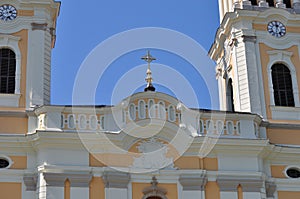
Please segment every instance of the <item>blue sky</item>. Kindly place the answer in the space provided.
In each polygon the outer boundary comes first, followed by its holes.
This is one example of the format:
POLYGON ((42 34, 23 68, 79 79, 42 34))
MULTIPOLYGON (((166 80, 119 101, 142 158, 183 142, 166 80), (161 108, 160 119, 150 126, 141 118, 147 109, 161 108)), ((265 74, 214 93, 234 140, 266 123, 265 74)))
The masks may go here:
MULTIPOLYGON (((61 9, 57 25, 57 40, 52 56, 52 104, 72 104, 73 90, 80 68, 84 67, 84 61, 89 59, 89 55, 111 38, 134 29, 141 29, 149 32, 143 35, 146 42, 151 36, 151 31, 144 29, 149 27, 161 29, 171 30, 197 42, 204 50, 198 54, 207 53, 213 41, 219 20, 217 0, 203 1, 195 0, 185 1, 155 0, 149 1, 125 0, 86 0, 79 3, 79 1, 61 0, 61 9)), ((204 80, 202 75, 212 73, 214 69, 214 63, 202 58, 203 62, 196 69, 188 58, 181 56, 165 48, 160 49, 145 45, 142 49, 132 49, 132 51, 121 54, 108 65, 95 85, 90 85, 92 76, 86 76, 84 83, 87 89, 93 88, 95 104, 117 104, 122 98, 143 90, 146 66, 140 58, 149 48, 153 56, 157 58, 152 67, 154 83, 158 91, 176 96, 186 104, 193 107, 211 108, 211 102, 209 96, 216 99, 216 80, 212 74, 211 80, 215 85, 204 80)), ((98 54, 99 60, 94 60, 94 70, 101 68, 106 55, 98 54)), ((133 39, 128 41, 120 42, 120 45, 113 48, 122 48, 138 41, 133 39)), ((179 47, 184 44, 179 41, 174 41, 179 47)), ((85 104, 89 104, 90 100, 81 100, 85 104)))

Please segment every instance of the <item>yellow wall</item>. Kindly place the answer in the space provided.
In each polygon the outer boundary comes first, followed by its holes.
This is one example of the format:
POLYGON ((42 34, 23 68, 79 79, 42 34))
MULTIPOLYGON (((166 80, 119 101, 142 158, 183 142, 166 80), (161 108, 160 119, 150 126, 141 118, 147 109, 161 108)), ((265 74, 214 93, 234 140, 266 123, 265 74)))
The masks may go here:
POLYGON ((9 134, 26 134, 28 129, 28 119, 26 118, 20 117, 22 118, 14 117, 0 117, 0 133, 9 134))
POLYGON ((28 37, 28 30, 22 30, 18 32, 11 35, 19 37, 22 39, 19 42, 19 47, 21 55, 21 79, 20 86, 21 96, 20 98, 19 107, 25 107, 26 93, 26 69, 27 61, 28 37))
POLYGON ((201 169, 213 171, 217 171, 218 169, 218 162, 217 158, 204 158, 202 159, 198 157, 194 156, 195 157, 191 156, 186 157, 182 156, 175 161, 175 167, 179 168, 180 169, 201 169))
POLYGON ((25 156, 10 156, 10 157, 13 162, 12 167, 11 165, 10 169, 27 169, 27 157, 25 156))
POLYGON ((219 187, 217 183, 217 182, 210 181, 208 182, 207 183, 205 187, 205 198, 210 199, 220 199, 220 192, 219 187))
POLYGON ((89 199, 105 199, 105 187, 101 177, 93 177, 90 183, 89 199))
POLYGON ((135 157, 131 154, 112 154, 106 153, 108 154, 90 154, 89 159, 89 165, 92 167, 101 167, 112 166, 127 167, 133 165, 133 159, 135 157))
POLYGON ((18 10, 18 16, 34 16, 34 10, 18 10))
POLYGON ((70 199, 71 197, 70 189, 71 191, 70 182, 68 179, 65 181, 64 192, 64 199, 70 199))
POLYGON ((285 174, 284 175, 285 169, 287 166, 285 165, 271 165, 271 176, 275 178, 287 178, 285 174))
POLYGON ((278 199, 299 199, 300 197, 300 192, 294 192, 282 191, 278 191, 278 199))
MULTIPOLYGON (((143 190, 147 187, 151 186, 151 184, 149 183, 132 183, 132 199, 142 199, 143 195, 143 190)), ((160 184, 159 182, 158 187, 164 188, 167 192, 166 197, 169 199, 176 199, 178 198, 177 185, 175 184, 160 184)), ((149 181, 151 181, 150 179, 149 181)))
POLYGON ((243 199, 243 192, 242 187, 240 184, 237 189, 238 195, 238 199, 243 199))
POLYGON ((276 144, 282 144, 299 145, 300 143, 300 134, 299 130, 287 129, 267 129, 267 136, 271 143, 276 144))
POLYGON ((2 182, 0 184, 0 198, 7 199, 21 199, 22 197, 22 184, 20 183, 2 182))

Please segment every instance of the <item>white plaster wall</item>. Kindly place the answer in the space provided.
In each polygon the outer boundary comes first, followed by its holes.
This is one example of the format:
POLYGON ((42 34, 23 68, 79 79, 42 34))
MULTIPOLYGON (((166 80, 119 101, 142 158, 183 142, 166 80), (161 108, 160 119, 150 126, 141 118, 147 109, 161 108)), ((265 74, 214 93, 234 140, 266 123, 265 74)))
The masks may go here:
POLYGON ((245 156, 234 156, 236 157, 231 156, 227 156, 220 154, 219 158, 218 156, 219 163, 218 161, 219 169, 219 170, 228 171, 259 171, 259 165, 258 158, 244 155, 245 156))
POLYGON ((127 194, 127 189, 110 188, 109 188, 106 188, 105 191, 105 198, 108 199, 119 199, 117 198, 127 199, 128 193, 127 194))
MULTIPOLYGON (((237 199, 238 197, 237 192, 220 192, 220 199, 237 199)), ((256 198, 251 198, 254 199, 256 198)))
POLYGON ((28 108, 34 105, 39 105, 43 104, 43 77, 44 59, 44 45, 45 41, 44 36, 45 35, 44 31, 40 30, 29 30, 28 33, 28 46, 31 48, 28 48, 27 72, 27 76, 26 78, 27 82, 26 97, 26 107, 28 108))
POLYGON ((77 187, 71 187, 71 199, 88 199, 89 197, 89 187, 83 187, 85 188, 77 187))
POLYGON ((201 191, 185 191, 185 189, 182 193, 182 198, 193 199, 205 199, 203 198, 202 197, 201 191))
POLYGON ((41 165, 45 163, 52 165, 65 165, 84 166, 89 166, 89 154, 87 151, 75 150, 69 149, 71 150, 62 149, 44 148, 39 150, 38 155, 38 165, 41 165))

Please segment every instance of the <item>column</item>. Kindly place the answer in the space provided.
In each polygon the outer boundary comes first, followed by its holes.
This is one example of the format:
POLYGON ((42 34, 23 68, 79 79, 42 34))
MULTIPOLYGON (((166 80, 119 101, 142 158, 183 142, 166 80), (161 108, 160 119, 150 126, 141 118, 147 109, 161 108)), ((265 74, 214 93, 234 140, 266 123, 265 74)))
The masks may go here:
POLYGON ((37 174, 25 174, 23 177, 23 182, 24 182, 22 187, 23 187, 22 193, 23 199, 28 199, 35 198, 36 196, 37 180, 37 174))
POLYGON ((238 199, 237 189, 238 185, 239 185, 238 180, 225 178, 223 177, 219 177, 217 180, 218 186, 219 184, 220 192, 220 198, 223 199, 238 199))
POLYGON ((39 199, 64 199, 64 186, 66 178, 66 176, 62 174, 50 173, 42 173, 40 174, 39 185, 39 199))
POLYGON ((266 182, 265 186, 266 188, 266 194, 267 198, 272 199, 276 198, 274 196, 274 194, 275 193, 277 186, 276 188, 276 184, 273 182, 266 182))
POLYGON ((92 178, 92 175, 88 173, 86 174, 68 174, 67 176, 70 182, 71 187, 70 196, 71 199, 78 199, 89 198, 89 185, 92 178))
POLYGON ((240 0, 234 0, 234 4, 233 2, 234 6, 235 10, 236 8, 240 8, 240 0))
POLYGON ((276 0, 276 7, 279 8, 286 8, 286 6, 283 2, 283 0, 276 0))
POLYGON ((181 184, 183 189, 181 198, 196 199, 205 199, 204 188, 207 182, 207 177, 204 175, 181 175, 179 179, 180 184, 181 184))
POLYGON ((128 197, 128 184, 130 180, 130 176, 128 173, 114 172, 109 172, 103 175, 103 179, 105 186, 105 198, 108 199, 114 199, 118 198, 127 199, 128 197))
POLYGON ((247 0, 243 0, 242 3, 242 8, 245 9, 251 9, 252 8, 252 4, 251 1, 247 0))
POLYGON ((70 193, 70 195, 72 199, 76 199, 89 198, 89 184, 92 178, 92 175, 88 173, 75 174, 59 173, 44 173, 43 176, 45 184, 44 183, 45 187, 39 192, 44 196, 39 198, 43 199, 63 199, 64 197, 64 190, 65 182, 68 178, 69 179, 71 188, 70 193))
POLYGON ((260 8, 261 7, 269 7, 268 1, 267 3, 266 0, 259 0, 258 4, 260 8))
POLYGON ((243 192, 243 199, 260 199, 261 197, 261 188, 263 188, 263 180, 259 179, 244 179, 239 181, 239 184, 241 184, 243 192))

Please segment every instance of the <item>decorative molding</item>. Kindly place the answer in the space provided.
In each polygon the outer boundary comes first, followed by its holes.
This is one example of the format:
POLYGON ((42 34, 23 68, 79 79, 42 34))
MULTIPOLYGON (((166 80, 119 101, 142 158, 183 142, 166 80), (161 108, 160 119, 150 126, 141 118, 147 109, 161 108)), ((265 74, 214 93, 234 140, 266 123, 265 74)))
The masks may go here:
POLYGON ((228 177, 218 177, 217 181, 218 185, 219 183, 220 191, 229 192, 237 191, 237 188, 239 184, 242 186, 244 192, 260 192, 260 190, 263 186, 263 180, 261 179, 256 178, 254 179, 249 178, 249 179, 234 178, 228 177))
POLYGON ((251 42, 255 43, 257 39, 257 37, 255 36, 251 36, 243 35, 242 38, 243 38, 243 42, 251 42))
POLYGON ((24 183, 26 187, 26 191, 36 191, 37 179, 37 178, 36 174, 25 174, 23 178, 24 183))
POLYGON ((274 192, 275 194, 276 188, 277 188, 275 183, 273 182, 266 182, 265 186, 266 188, 266 192, 267 198, 271 198, 274 197, 274 192))
POLYGON ((71 183, 71 187, 89 187, 90 182, 92 178, 92 174, 89 173, 85 174, 77 174, 59 173, 44 173, 43 175, 45 180, 47 184, 47 186, 62 187, 64 186, 66 180, 69 179, 70 183, 71 183))
POLYGON ((43 30, 43 31, 47 30, 47 28, 48 24, 46 23, 41 24, 37 23, 31 23, 32 28, 33 32, 35 30, 43 30))
POLYGON ((181 175, 179 179, 179 181, 183 188, 183 190, 198 190, 203 191, 206 184, 208 180, 206 175, 204 174, 200 174, 202 175, 181 175))
POLYGON ((158 182, 155 176, 152 177, 151 186, 147 187, 143 190, 143 193, 144 195, 142 199, 146 199, 150 197, 156 197, 154 196, 158 197, 157 196, 163 199, 167 199, 166 195, 167 193, 167 192, 164 188, 158 187, 158 182))
POLYGON ((104 173, 103 178, 102 176, 106 188, 127 188, 130 180, 130 174, 126 173, 114 172, 109 172, 105 174, 104 173))

